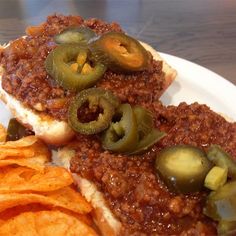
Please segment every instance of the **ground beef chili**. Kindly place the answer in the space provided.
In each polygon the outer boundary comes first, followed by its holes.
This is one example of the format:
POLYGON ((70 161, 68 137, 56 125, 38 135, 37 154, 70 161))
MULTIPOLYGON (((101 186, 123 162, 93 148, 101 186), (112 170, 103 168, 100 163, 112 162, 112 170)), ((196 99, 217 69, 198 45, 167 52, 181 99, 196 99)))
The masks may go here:
POLYGON ((138 156, 127 156, 119 154, 113 154, 107 151, 103 151, 98 137, 90 136, 92 137, 78 136, 78 143, 71 144, 77 151, 75 156, 71 162, 71 170, 94 182, 100 191, 104 194, 105 200, 117 219, 123 223, 123 232, 119 235, 212 235, 216 235, 216 223, 207 218, 202 212, 206 195, 206 191, 189 195, 178 195, 171 193, 163 183, 157 177, 154 167, 154 161, 158 153, 165 147, 180 144, 188 144, 205 149, 211 144, 219 144, 236 159, 236 123, 229 123, 219 115, 213 112, 206 105, 200 105, 196 103, 189 105, 182 103, 178 106, 171 106, 165 107, 159 102, 149 104, 141 104, 154 113, 156 127, 157 127, 168 134, 145 154, 138 156))
MULTIPOLYGON (((48 17, 46 22, 36 27, 30 27, 26 29, 27 36, 16 40, 10 43, 8 47, 0 52, 0 64, 4 67, 5 71, 2 78, 2 86, 4 90, 18 99, 25 105, 35 110, 48 114, 53 117, 60 120, 66 120, 68 105, 71 99, 75 94, 58 86, 56 82, 46 72, 44 64, 46 58, 49 52, 54 49, 56 45, 53 39, 54 35, 71 26, 79 26, 84 25, 91 28, 98 34, 102 34, 109 31, 122 31, 119 25, 115 23, 109 24, 103 21, 96 19, 85 20, 78 16, 70 16, 54 15, 48 17)), ((164 87, 164 75, 162 72, 162 62, 153 60, 149 68, 143 72, 133 73, 129 75, 114 73, 110 71, 106 72, 103 78, 101 78, 97 86, 107 89, 111 89, 114 93, 120 97, 123 102, 135 103, 141 101, 146 102, 150 102, 160 97, 164 87)))

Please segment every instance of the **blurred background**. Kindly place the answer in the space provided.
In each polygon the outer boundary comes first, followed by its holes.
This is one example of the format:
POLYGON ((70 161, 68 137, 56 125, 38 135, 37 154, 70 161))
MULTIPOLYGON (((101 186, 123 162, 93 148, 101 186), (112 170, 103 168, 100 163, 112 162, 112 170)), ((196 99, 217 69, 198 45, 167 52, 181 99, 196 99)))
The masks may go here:
POLYGON ((56 13, 69 14, 78 14, 85 18, 97 17, 110 22, 115 21, 119 23, 127 33, 137 38, 150 44, 159 51, 178 56, 199 64, 210 69, 236 84, 236 0, 66 0, 0 0, 0 45, 14 39, 24 34, 25 27, 29 25, 36 25, 45 20, 48 15, 56 13))

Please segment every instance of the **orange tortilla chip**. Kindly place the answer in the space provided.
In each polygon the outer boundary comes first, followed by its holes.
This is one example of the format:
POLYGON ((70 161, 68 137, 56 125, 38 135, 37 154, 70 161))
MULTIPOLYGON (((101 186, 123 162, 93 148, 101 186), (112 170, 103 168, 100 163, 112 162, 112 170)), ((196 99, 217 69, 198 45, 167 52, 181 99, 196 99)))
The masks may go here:
POLYGON ((7 209, 20 205, 26 205, 34 203, 39 203, 43 205, 47 205, 55 207, 59 207, 64 208, 73 212, 81 214, 88 213, 92 210, 92 208, 90 204, 83 198, 79 192, 70 187, 66 187, 55 191, 45 193, 42 195, 31 193, 14 193, 0 194, 0 212, 1 212, 7 209))
POLYGON ((8 235, 23 236, 27 235, 50 236, 55 235, 58 236, 69 236, 73 235, 88 236, 97 236, 97 233, 90 227, 75 217, 66 214, 59 211, 40 211, 38 212, 28 212, 22 213, 2 223, 0 229, 0 235, 8 235))
POLYGON ((43 171, 45 167, 45 163, 49 161, 48 157, 44 155, 39 155, 31 158, 24 158, 10 159, 6 159, 0 160, 0 167, 8 166, 11 165, 15 165, 27 167, 40 171, 43 171))
POLYGON ((74 215, 76 214, 72 215, 74 214, 68 214, 74 216, 81 221, 90 226, 92 226, 93 222, 93 221, 90 215, 82 214, 78 214, 74 215))
POLYGON ((1 124, 0 125, 0 142, 5 142, 7 134, 6 128, 1 124))
POLYGON ((30 168, 24 167, 6 167, 1 169, 0 174, 0 193, 23 192, 30 191, 41 192, 54 191, 59 189, 70 185, 73 183, 73 179, 71 173, 67 170, 65 168, 53 166, 45 167, 44 171, 40 172, 34 170, 30 168))
POLYGON ((86 224, 91 226, 93 223, 91 216, 88 214, 78 214, 65 209, 52 207, 43 205, 36 203, 37 204, 33 203, 34 204, 30 204, 23 206, 18 206, 11 208, 8 209, 0 213, 0 224, 1 226, 1 221, 5 221, 20 214, 24 212, 33 212, 49 210, 59 210, 59 211, 69 215, 71 215, 82 221, 86 224))
POLYGON ((16 141, 9 141, 0 145, 0 160, 3 159, 22 158, 30 158, 34 156, 42 155, 46 155, 49 160, 51 156, 51 152, 45 144, 34 136, 30 136, 22 138, 16 141))
MULTIPOLYGON (((29 205, 22 206, 18 206, 11 208, 8 209, 0 213, 0 228, 1 226, 1 222, 4 221, 5 221, 18 215, 24 212, 33 212, 40 211, 51 210, 51 208, 50 207, 46 207, 40 204, 27 204, 29 205)), ((82 215, 85 216, 87 215, 82 215)))
POLYGON ((27 136, 15 141, 8 141, 4 143, 0 144, 0 150, 4 149, 5 148, 18 148, 31 146, 38 141, 38 138, 35 136, 27 136))
POLYGON ((83 214, 91 212, 92 208, 91 206, 78 191, 71 187, 67 187, 51 192, 43 193, 43 195, 55 200, 56 201, 58 201, 65 206, 62 208, 64 208, 80 214, 83 214), (69 204, 69 206, 66 205, 69 204))
POLYGON ((35 155, 43 155, 47 156, 47 157, 50 162, 51 156, 51 151, 49 149, 46 144, 45 144, 40 140, 39 140, 31 146, 35 151, 35 155))
POLYGON ((29 158, 34 156, 35 155, 35 151, 34 148, 17 148, 19 149, 14 148, 10 148, 6 149, 4 147, 4 150, 1 150, 0 148, 0 161, 1 159, 12 158, 29 158))
POLYGON ((28 136, 16 141, 10 141, 3 144, 0 144, 0 167, 12 165, 16 165, 28 167, 37 170, 41 171, 44 170, 44 164, 47 162, 51 160, 51 152, 45 144, 34 136, 28 136))
MULTIPOLYGON (((58 207, 57 209, 57 207, 53 207, 53 208, 42 206, 46 209, 42 209, 45 210, 49 209, 52 210, 59 210, 59 211, 69 215, 71 215, 75 217, 81 221, 82 221, 86 224, 90 226, 92 226, 94 224, 92 218, 90 214, 81 214, 75 213, 69 210, 62 208, 58 207)), ((0 213, 0 215, 4 213, 5 212, 7 212, 7 210, 2 213, 0 213)), ((1 220, 1 215, 0 218, 1 220)), ((35 205, 34 203, 33 205, 35 205)), ((28 204, 27 206, 29 206, 28 204)))

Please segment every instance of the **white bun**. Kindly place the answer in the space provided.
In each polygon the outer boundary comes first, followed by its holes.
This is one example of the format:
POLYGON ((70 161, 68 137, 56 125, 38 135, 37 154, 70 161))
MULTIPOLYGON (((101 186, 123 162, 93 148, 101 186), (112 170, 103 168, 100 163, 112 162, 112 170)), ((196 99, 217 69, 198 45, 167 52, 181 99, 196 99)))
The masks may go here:
MULTIPOLYGON (((40 137, 44 141, 49 144, 56 145, 60 145, 64 144, 70 140, 74 135, 74 133, 67 123, 64 121, 59 121, 47 115, 43 115, 33 110, 26 107, 20 102, 12 96, 5 91, 3 89, 1 85, 1 81, 3 70, 4 69, 0 68, 0 97, 10 110, 15 118, 24 125, 28 127, 34 131, 36 136, 40 137)), ((145 43, 141 44, 153 55, 154 59, 163 61, 163 71, 165 74, 165 84, 162 92, 164 92, 176 77, 176 71, 167 64, 160 56, 157 51, 150 46, 145 43)))
POLYGON ((73 174, 74 180, 81 192, 81 193, 85 198, 88 202, 90 202, 93 207, 93 211, 92 213, 93 219, 103 236, 114 236, 119 235, 120 231, 121 231, 122 225, 120 221, 115 218, 115 217, 107 205, 103 196, 103 195, 92 182, 87 180, 88 179, 83 178, 76 174, 73 174))
MULTIPOLYGON (((106 203, 102 193, 98 190, 95 184, 88 180, 76 174, 73 174, 74 182, 78 187, 81 193, 85 198, 89 202, 90 202, 93 207, 93 213, 92 211, 93 220, 103 236, 114 236, 119 235, 122 228, 121 221, 117 220, 109 208, 106 203)), ((53 159, 53 163, 57 165, 63 166, 69 170, 70 164, 70 160, 75 154, 74 150, 67 147, 65 147, 58 150, 57 155, 53 159)))
POLYGON ((151 52, 152 55, 155 60, 162 61, 163 65, 162 70, 165 74, 165 85, 163 87, 162 93, 166 90, 176 77, 177 75, 177 71, 174 69, 164 60, 163 59, 157 51, 149 45, 143 42, 141 42, 141 43, 147 51, 151 52))
POLYGON ((47 143, 53 145, 59 145, 67 143, 74 135, 74 133, 67 123, 63 121, 58 121, 47 115, 42 115, 26 107, 20 102, 12 96, 7 93, 1 86, 2 71, 0 68, 0 98, 6 105, 10 110, 14 117, 21 123, 25 126, 33 130, 37 136, 47 143))

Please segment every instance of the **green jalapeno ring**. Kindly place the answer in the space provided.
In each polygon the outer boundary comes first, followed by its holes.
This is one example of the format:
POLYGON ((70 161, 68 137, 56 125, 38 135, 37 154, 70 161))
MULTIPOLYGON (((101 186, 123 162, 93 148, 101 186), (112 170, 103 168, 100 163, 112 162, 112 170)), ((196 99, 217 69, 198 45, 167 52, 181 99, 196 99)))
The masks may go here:
POLYGON ((172 191, 177 193, 186 194, 200 191, 203 187, 204 180, 207 174, 212 167, 212 163, 208 160, 204 151, 196 147, 189 145, 176 145, 171 147, 167 147, 164 149, 157 155, 155 163, 155 167, 158 175, 169 188, 172 191))
POLYGON ((69 115, 68 120, 69 124, 72 128, 74 130, 79 133, 88 135, 98 133, 106 129, 110 124, 115 111, 115 108, 119 105, 119 101, 117 97, 116 97, 109 91, 104 90, 96 88, 92 88, 90 89, 84 90, 78 94, 75 98, 71 103, 69 107, 69 115), (78 110, 85 102, 89 102, 89 107, 98 106, 103 109, 103 113, 99 114, 97 119, 89 122, 84 122, 84 123, 79 121, 77 115, 78 110))
POLYGON ((140 106, 135 106, 133 109, 136 119, 137 123, 138 137, 138 141, 137 145, 134 150, 130 153, 128 154, 139 154, 144 152, 150 148, 152 146, 158 141, 166 135, 165 133, 158 130, 154 128, 153 114, 148 110, 140 106))
POLYGON ((150 133, 149 133, 139 140, 137 145, 134 150, 130 154, 134 155, 135 154, 140 154, 146 151, 152 146, 166 135, 166 133, 160 131, 154 128, 153 128, 150 133))
POLYGON ((236 179, 236 163, 231 156, 227 153, 218 145, 211 145, 207 152, 207 156, 209 160, 215 164, 217 166, 228 169, 228 174, 230 178, 236 179))
POLYGON ((86 93, 95 94, 101 96, 108 100, 111 104, 112 105, 113 105, 115 109, 120 105, 120 100, 109 90, 107 90, 99 88, 90 88, 86 90, 88 92, 86 93))
POLYGON ((116 152, 125 153, 129 152, 133 150, 137 144, 138 138, 137 125, 135 115, 130 105, 131 104, 123 104, 118 107, 115 116, 121 117, 119 122, 112 122, 110 126, 105 132, 103 135, 102 140, 103 148, 107 150, 110 150, 116 152))
POLYGON ((151 132, 153 128, 154 124, 153 119, 153 115, 150 111, 146 109, 141 106, 137 106, 133 107, 133 108, 136 118, 137 122, 137 126, 139 135, 139 139, 140 139, 151 132))
POLYGON ((77 72, 72 71, 68 63, 74 60, 79 53, 84 50, 87 52, 89 52, 87 48, 74 43, 75 44, 64 44, 57 46, 53 51, 49 53, 48 57, 46 58, 45 65, 46 70, 58 83, 61 86, 65 89, 76 91, 80 91, 84 89, 92 86, 96 83, 98 79, 102 77, 102 76, 106 70, 105 66, 99 62, 95 62, 92 72, 88 74, 81 74, 77 72))

